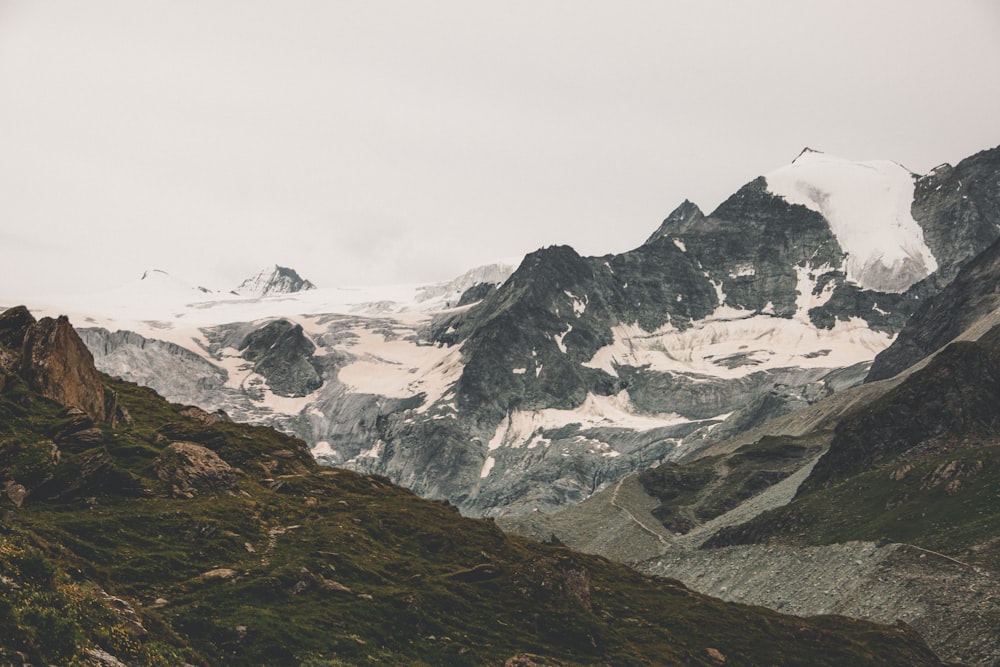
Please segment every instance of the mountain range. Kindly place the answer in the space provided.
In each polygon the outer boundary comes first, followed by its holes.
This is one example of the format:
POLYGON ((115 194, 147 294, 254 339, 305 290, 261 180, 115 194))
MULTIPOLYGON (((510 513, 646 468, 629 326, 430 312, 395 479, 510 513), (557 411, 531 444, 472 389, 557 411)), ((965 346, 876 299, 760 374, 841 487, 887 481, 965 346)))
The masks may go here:
POLYGON ((939 656, 976 665, 1000 661, 996 528, 1000 514, 995 409, 1000 371, 996 286, 1000 280, 1000 149, 994 148, 919 176, 890 161, 851 162, 806 149, 792 163, 749 182, 709 214, 684 201, 638 249, 615 255, 583 257, 567 246, 544 247, 518 263, 477 268, 449 283, 370 290, 313 289, 289 269, 270 269, 231 293, 206 291, 156 273, 156 299, 145 282, 84 303, 41 305, 37 312, 69 312, 100 371, 153 388, 172 401, 199 406, 203 419, 267 424, 307 442, 314 460, 449 503, 464 515, 495 518, 502 529, 624 562, 647 574, 677 578, 694 591, 801 615, 840 613, 888 624, 901 619, 921 633, 939 656))
POLYGON ((309 283, 278 267, 243 283, 258 285, 251 296, 189 288, 172 279, 143 285, 38 312, 71 315, 103 371, 152 387, 169 399, 225 412, 234 419, 269 424, 307 440, 316 458, 326 464, 384 475, 426 497, 447 499, 470 516, 497 516, 549 510, 580 501, 628 474, 690 453, 863 380, 875 355, 888 347, 910 316, 997 237, 997 150, 989 150, 918 177, 891 161, 851 162, 807 149, 790 164, 747 183, 708 216, 689 201, 678 206, 640 247, 618 255, 582 258, 570 247, 554 246, 530 254, 518 263, 481 267, 445 284, 376 289, 299 289, 309 283))

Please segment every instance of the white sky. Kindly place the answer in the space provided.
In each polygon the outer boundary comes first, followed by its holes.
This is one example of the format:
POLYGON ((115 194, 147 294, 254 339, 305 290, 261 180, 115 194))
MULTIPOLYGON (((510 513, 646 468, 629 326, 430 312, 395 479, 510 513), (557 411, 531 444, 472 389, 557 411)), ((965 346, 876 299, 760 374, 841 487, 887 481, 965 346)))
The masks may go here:
POLYGON ((792 160, 806 145, 850 159, 892 159, 919 173, 1000 143, 1000 4, 994 0, 680 1, 505 0, 501 2, 279 0, 0 0, 0 299, 24 301, 38 293, 92 290, 132 281, 150 267, 211 288, 230 288, 269 263, 291 266, 320 286, 434 281, 455 276, 468 267, 563 242, 586 254, 620 252, 639 245, 674 207, 687 197, 709 212, 742 184, 792 160))

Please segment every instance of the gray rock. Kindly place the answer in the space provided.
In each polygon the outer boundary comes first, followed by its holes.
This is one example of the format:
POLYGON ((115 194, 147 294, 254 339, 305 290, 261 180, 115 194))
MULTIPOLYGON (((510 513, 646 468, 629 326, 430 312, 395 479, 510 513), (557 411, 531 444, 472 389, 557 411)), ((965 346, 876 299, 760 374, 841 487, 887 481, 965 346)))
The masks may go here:
POLYGON ((153 462, 159 479, 173 486, 174 495, 181 497, 189 497, 197 493, 217 493, 237 490, 236 474, 233 468, 213 451, 198 444, 187 442, 174 442, 165 448, 162 454, 153 462))
POLYGON ((254 363, 254 370, 266 379, 270 389, 277 395, 291 397, 305 396, 321 386, 324 382, 313 356, 316 347, 305 335, 301 326, 284 320, 276 320, 250 333, 238 347, 242 352, 245 359, 254 363))

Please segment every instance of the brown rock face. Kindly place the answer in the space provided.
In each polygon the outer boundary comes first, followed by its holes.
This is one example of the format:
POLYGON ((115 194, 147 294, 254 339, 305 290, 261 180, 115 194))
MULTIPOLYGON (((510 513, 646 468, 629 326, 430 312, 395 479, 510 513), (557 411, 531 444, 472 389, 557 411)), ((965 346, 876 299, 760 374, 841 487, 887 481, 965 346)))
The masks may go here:
POLYGON ((233 491, 237 489, 235 470, 211 449, 189 442, 174 442, 164 449, 163 453, 155 462, 158 477, 163 481, 172 484, 174 495, 180 497, 190 497, 199 492, 216 492, 233 491))
POLYGON ((56 319, 44 318, 28 327, 21 350, 21 358, 18 371, 33 389, 45 396, 66 405, 80 408, 95 422, 106 422, 105 392, 101 377, 94 364, 94 358, 64 315, 56 319))

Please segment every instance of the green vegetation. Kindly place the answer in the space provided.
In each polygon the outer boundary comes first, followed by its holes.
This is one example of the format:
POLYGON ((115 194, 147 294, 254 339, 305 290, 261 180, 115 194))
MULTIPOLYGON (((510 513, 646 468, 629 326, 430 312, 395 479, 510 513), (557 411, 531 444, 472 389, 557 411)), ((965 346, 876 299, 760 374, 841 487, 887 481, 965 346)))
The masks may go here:
POLYGON ((922 665, 938 663, 912 631, 832 617, 801 619, 704 597, 668 580, 645 576, 600 558, 503 534, 491 521, 462 518, 449 504, 423 500, 381 478, 315 466, 302 442, 272 430, 213 420, 203 412, 168 404, 150 390, 109 378, 105 382, 132 419, 114 426, 84 424, 79 415, 33 393, 15 374, 7 373, 0 396, 0 488, 8 492, 0 502, 0 664, 21 660, 36 664, 91 665, 102 651, 130 665, 501 665, 517 654, 534 655, 559 665, 713 665, 724 655, 726 665, 922 665), (187 489, 165 472, 181 458, 164 450, 179 440, 208 448, 232 468, 238 488, 211 492, 195 485, 187 489))
POLYGON ((888 467, 853 476, 844 481, 801 496, 789 505, 763 514, 747 524, 724 530, 710 542, 710 546, 761 541, 772 538, 791 539, 809 544, 829 544, 857 540, 886 540, 911 544, 942 553, 971 564, 1000 569, 1000 536, 997 531, 1000 514, 1000 445, 991 444, 950 452, 908 458, 888 467))
POLYGON ((784 479, 821 452, 828 439, 823 433, 799 438, 767 436, 755 443, 741 447, 732 453, 705 457, 683 464, 669 463, 641 472, 638 478, 647 493, 660 501, 660 505, 650 512, 674 533, 687 533, 699 524, 721 515, 784 479))

